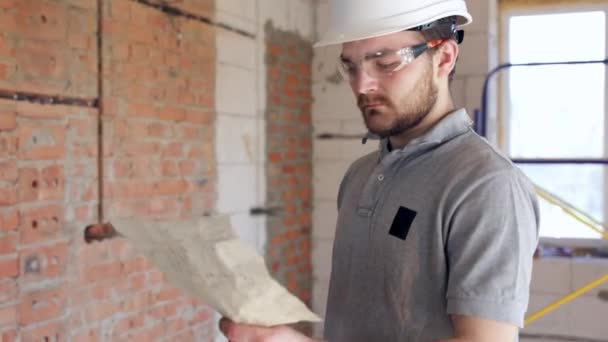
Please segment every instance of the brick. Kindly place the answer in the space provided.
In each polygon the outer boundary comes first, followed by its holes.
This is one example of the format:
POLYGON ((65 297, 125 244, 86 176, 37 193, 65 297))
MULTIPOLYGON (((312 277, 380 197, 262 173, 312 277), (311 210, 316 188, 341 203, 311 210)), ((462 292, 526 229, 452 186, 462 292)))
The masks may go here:
MULTIPOLYGON (((0 111, 0 131, 5 130, 9 131, 14 129, 17 127, 16 114, 17 113, 11 112, 0 111)), ((5 79, 7 79, 2 77, 2 69, 3 65, 1 63, 0 65, 0 80, 5 79)))
MULTIPOLYGON (((13 11, 0 11, 0 32, 13 33, 18 33, 17 23, 16 16, 13 11)), ((4 0, 0 5, 7 9, 12 8, 16 5, 16 1, 10 0, 4 0)))
POLYGON ((112 262, 94 265, 86 268, 83 274, 83 280, 89 282, 93 282, 103 280, 116 279, 121 275, 122 271, 122 264, 119 260, 115 262, 112 262))
POLYGON ((121 149, 127 154, 125 155, 131 156, 154 155, 158 153, 160 149, 160 144, 156 142, 131 142, 133 143, 128 143, 124 145, 121 149))
POLYGON ((180 157, 183 155, 183 151, 184 149, 183 144, 179 143, 170 143, 168 144, 162 148, 161 155, 163 157, 180 157))
POLYGON ((16 234, 11 233, 3 235, 0 235, 0 255, 11 254, 15 252, 17 247, 17 241, 18 239, 16 234))
POLYGON ((29 168, 19 169, 19 188, 18 192, 20 201, 49 200, 61 200, 64 196, 64 170, 62 165, 51 165, 40 170, 29 168))
POLYGON ((29 281, 34 281, 38 282, 43 280, 56 278, 63 274, 67 264, 68 250, 68 242, 61 242, 56 244, 48 246, 35 247, 25 248, 20 251, 20 257, 22 280, 29 281))
POLYGON ((164 327, 164 323, 158 322, 156 325, 128 333, 125 340, 129 341, 138 342, 143 342, 152 341, 158 338, 157 337, 167 333, 164 327))
POLYGON ((92 342, 101 341, 99 334, 97 330, 93 328, 78 332, 77 333, 73 333, 71 338, 70 341, 73 342, 92 342))
POLYGON ((147 136, 154 137, 159 137, 157 138, 168 136, 169 134, 170 126, 168 125, 155 122, 156 123, 152 123, 147 126, 147 136))
POLYGON ((152 317, 156 319, 161 319, 171 317, 176 315, 178 311, 178 303, 176 302, 169 302, 169 303, 161 305, 160 306, 156 305, 149 310, 148 309, 148 314, 152 317))
MULTIPOLYGON (((126 61, 129 57, 130 51, 129 46, 127 43, 117 42, 115 40, 112 44, 111 49, 111 59, 115 61, 126 61)), ((114 2, 112 3, 121 3, 118 1, 114 2)))
POLYGON ((10 76, 9 77, 9 72, 10 66, 4 63, 0 63, 0 81, 8 81, 10 76))
POLYGON ((12 157, 16 155, 18 143, 17 142, 18 140, 16 136, 12 134, 7 134, 0 131, 0 158, 5 158, 12 157))
POLYGON ((140 311, 146 308, 153 303, 153 296, 151 292, 147 291, 140 291, 125 299, 122 303, 121 311, 128 312, 135 312, 140 311))
MULTIPOLYGON (((212 123, 214 118, 214 114, 207 112, 200 112, 188 111, 184 119, 186 122, 197 124, 208 125, 212 123)), ((213 103, 207 104, 208 99, 204 96, 201 101, 205 107, 211 107, 213 103)), ((195 101, 189 101, 191 103, 195 101)))
POLYGON ((41 171, 39 180, 42 186, 40 187, 39 192, 38 198, 43 200, 56 199, 62 199, 64 191, 64 170, 63 166, 59 165, 54 165, 43 168, 41 171))
POLYGON ((144 289, 147 283, 145 274, 138 274, 130 277, 129 279, 131 283, 130 287, 134 289, 144 289))
POLYGON ((85 317, 86 321, 93 322, 101 321, 112 316, 119 311, 121 305, 108 301, 102 302, 96 302, 92 304, 87 306, 85 310, 85 317))
POLYGON ((10 44, 6 37, 5 37, 2 35, 0 35, 0 55, 9 57, 13 57, 12 52, 11 53, 12 50, 10 46, 9 48, 9 44, 10 44))
POLYGON ((17 297, 18 292, 18 288, 16 280, 8 279, 0 280, 0 305, 3 305, 9 302, 14 301, 17 297))
POLYGON ((19 1, 16 8, 17 22, 17 27, 21 37, 49 40, 61 40, 65 39, 67 32, 67 14, 66 7, 64 6, 30 0, 19 1))
POLYGON ((135 330, 143 327, 145 323, 145 316, 142 312, 138 314, 132 315, 119 319, 116 323, 112 328, 112 332, 114 336, 119 336, 131 330, 135 330))
POLYGON ((132 172, 134 177, 140 179, 151 178, 155 178, 159 176, 161 167, 160 165, 160 161, 153 160, 143 157, 145 158, 136 158, 132 159, 132 172))
POLYGON ((52 322, 47 322, 41 325, 35 325, 32 327, 24 327, 20 329, 20 333, 22 341, 26 342, 49 341, 68 341, 68 336, 66 322, 62 321, 50 321, 52 322))
POLYGON ((186 112, 185 110, 173 107, 166 107, 161 109, 160 109, 157 115, 157 118, 163 120, 179 121, 183 121, 186 117, 186 112))
POLYGON ((112 165, 113 165, 113 174, 114 178, 123 178, 130 177, 132 174, 131 168, 131 164, 129 161, 125 160, 115 160, 112 165))
POLYGON ((42 206, 23 210, 21 214, 20 240, 21 244, 25 245, 33 243, 36 243, 50 239, 53 239, 59 236, 63 222, 63 207, 59 205, 45 205, 47 206, 42 206))
POLYGON ((16 67, 19 71, 19 75, 23 75, 30 79, 41 79, 45 78, 60 79, 64 79, 66 72, 66 64, 63 56, 62 47, 54 42, 39 40, 24 40, 16 51, 16 67))
POLYGON ((76 136, 81 137, 95 139, 97 132, 97 121, 95 117, 91 117, 86 119, 76 118, 71 118, 69 121, 69 128, 76 133, 76 136))
POLYGON ((180 297, 181 296, 181 292, 180 291, 176 289, 171 287, 167 287, 160 291, 156 296, 156 300, 161 302, 166 301, 171 301, 176 299, 180 297))
POLYGON ((163 177, 171 177, 176 176, 179 174, 178 167, 177 163, 175 161, 171 160, 164 160, 162 161, 161 162, 161 173, 163 177))
POLYGON ((9 211, 0 212, 0 231, 8 231, 17 229, 18 226, 20 221, 19 214, 20 213, 16 210, 7 210, 9 211))
POLYGON ((183 176, 194 176, 195 174, 196 168, 196 164, 194 161, 190 160, 184 160, 179 163, 180 174, 183 176))
POLYGON ((12 256, 10 257, 4 257, 0 258, 0 279, 4 278, 15 277, 19 274, 19 264, 17 256, 12 256))
MULTIPOLYGON (((16 324, 17 322, 17 317, 18 315, 17 306, 12 305, 14 306, 0 307, 0 327, 7 326, 11 326, 16 324)), ((3 340, 4 338, 4 334, 2 334, 3 340)))
POLYGON ((67 41, 69 47, 77 49, 88 49, 90 46, 90 36, 85 34, 74 32, 70 32, 69 34, 68 32, 68 37, 67 41))
POLYGON ((185 192, 188 188, 188 182, 183 180, 168 180, 164 181, 160 181, 154 184, 153 188, 155 194, 164 195, 177 194, 181 194, 185 192))
POLYGON ((17 203, 17 192, 16 187, 10 184, 0 184, 0 207, 13 205, 17 203))
POLYGON ((45 123, 39 123, 35 124, 27 123, 23 123, 18 127, 19 135, 19 154, 21 158, 29 160, 48 160, 62 158, 65 153, 65 127, 61 125, 45 123))
POLYGON ((0 181, 14 181, 18 178, 17 164, 16 160, 12 160, 6 161, 7 160, 3 161, 0 161, 0 181))
MULTIPOLYGON (((110 287, 103 283, 101 285, 97 285, 91 288, 86 293, 86 300, 89 301, 93 300, 98 301, 108 300, 112 298, 112 294, 116 289, 114 286, 110 287)), ((116 286, 116 283, 112 284, 116 286)))
POLYGON ((22 295, 20 302, 19 309, 20 315, 19 319, 20 325, 25 326, 35 322, 40 322, 61 316, 66 304, 66 298, 65 289, 61 288, 55 289, 47 289, 30 292, 22 295))
POLYGON ((14 329, 9 329, 11 330, 7 330, 0 333, 0 340, 3 342, 14 342, 18 341, 17 336, 17 331, 14 329))

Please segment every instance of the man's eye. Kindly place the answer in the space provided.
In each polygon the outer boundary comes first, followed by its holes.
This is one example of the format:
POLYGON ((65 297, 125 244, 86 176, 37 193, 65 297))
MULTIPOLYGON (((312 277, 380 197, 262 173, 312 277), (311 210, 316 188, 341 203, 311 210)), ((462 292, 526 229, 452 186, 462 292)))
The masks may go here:
POLYGON ((383 58, 379 58, 375 59, 374 63, 376 67, 380 70, 389 71, 391 71, 398 67, 401 63, 401 59, 396 57, 381 57, 383 58))
POLYGON ((346 72, 350 74, 352 74, 356 72, 357 67, 355 63, 349 62, 342 62, 342 69, 346 72))

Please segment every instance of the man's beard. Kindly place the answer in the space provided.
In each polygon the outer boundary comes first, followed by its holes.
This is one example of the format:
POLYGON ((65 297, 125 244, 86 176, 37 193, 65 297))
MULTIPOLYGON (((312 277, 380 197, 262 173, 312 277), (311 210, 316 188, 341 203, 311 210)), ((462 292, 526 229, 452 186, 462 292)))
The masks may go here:
POLYGON ((438 92, 437 87, 432 83, 432 67, 427 69, 420 82, 414 88, 412 94, 401 98, 397 107, 387 98, 383 95, 367 94, 362 94, 358 96, 357 103, 362 112, 365 123, 369 131, 383 138, 400 135, 414 128, 420 124, 433 108, 437 100, 438 92), (372 126, 373 117, 378 115, 386 117, 393 120, 390 126, 381 128, 372 126), (363 110, 364 106, 370 103, 380 103, 385 106, 384 110, 369 109, 363 110))

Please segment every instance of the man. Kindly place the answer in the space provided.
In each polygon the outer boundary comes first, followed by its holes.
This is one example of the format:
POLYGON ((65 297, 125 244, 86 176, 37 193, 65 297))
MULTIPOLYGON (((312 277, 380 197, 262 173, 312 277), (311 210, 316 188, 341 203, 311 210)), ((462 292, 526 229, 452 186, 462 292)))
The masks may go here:
MULTIPOLYGON (((325 338, 332 342, 383 341, 472 341, 487 342, 516 341, 527 306, 533 254, 538 240, 538 211, 533 189, 523 174, 504 157, 473 132, 466 110, 455 110, 449 90, 449 83, 464 34, 456 28, 472 21, 462 0, 333 0, 331 32, 317 45, 342 44, 341 68, 354 93, 370 134, 381 137, 380 150, 355 161, 344 176, 338 195, 339 214, 332 258, 332 269, 325 324, 325 338)), ((312 341, 287 327, 262 328, 237 324, 225 319, 219 325, 231 342, 312 341)))

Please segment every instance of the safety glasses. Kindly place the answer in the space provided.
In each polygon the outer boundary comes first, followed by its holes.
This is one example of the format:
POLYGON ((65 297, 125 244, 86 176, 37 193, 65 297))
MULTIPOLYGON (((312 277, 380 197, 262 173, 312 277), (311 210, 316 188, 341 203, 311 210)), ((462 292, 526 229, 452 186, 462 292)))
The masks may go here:
POLYGON ((443 43, 447 39, 436 39, 420 44, 406 47, 394 50, 383 50, 376 52, 367 54, 360 58, 356 62, 343 57, 340 58, 339 69, 342 76, 345 80, 352 80, 362 70, 366 72, 368 76, 378 79, 392 74, 400 70, 412 62, 426 51, 443 43))

